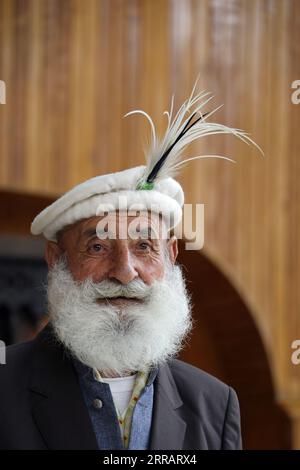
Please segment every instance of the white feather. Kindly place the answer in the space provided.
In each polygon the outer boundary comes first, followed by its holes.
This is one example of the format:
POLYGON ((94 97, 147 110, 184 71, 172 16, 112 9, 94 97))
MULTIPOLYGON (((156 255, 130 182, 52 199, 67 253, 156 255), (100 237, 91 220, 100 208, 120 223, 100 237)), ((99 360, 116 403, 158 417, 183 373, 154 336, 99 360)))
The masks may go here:
POLYGON ((194 96, 195 91, 198 80, 197 78, 190 97, 182 104, 173 119, 174 95, 172 96, 170 110, 163 113, 167 115, 167 127, 163 137, 158 141, 155 126, 151 118, 147 113, 140 109, 134 110, 126 114, 125 117, 134 114, 143 114, 148 120, 151 127, 152 139, 146 151, 146 168, 141 182, 145 182, 156 164, 167 150, 171 147, 185 127, 192 114, 196 113, 194 121, 200 117, 203 118, 184 134, 174 146, 168 155, 155 178, 155 182, 175 175, 183 165, 193 160, 205 158, 216 158, 228 160, 232 162, 235 161, 225 156, 215 155, 205 155, 186 158, 182 160, 182 156, 188 145, 200 138, 212 135, 221 134, 231 134, 237 137, 247 144, 252 144, 263 154, 261 149, 248 135, 245 131, 214 122, 207 122, 211 115, 215 113, 222 105, 217 107, 203 117, 202 110, 211 100, 213 96, 210 92, 204 91, 200 92, 194 96))

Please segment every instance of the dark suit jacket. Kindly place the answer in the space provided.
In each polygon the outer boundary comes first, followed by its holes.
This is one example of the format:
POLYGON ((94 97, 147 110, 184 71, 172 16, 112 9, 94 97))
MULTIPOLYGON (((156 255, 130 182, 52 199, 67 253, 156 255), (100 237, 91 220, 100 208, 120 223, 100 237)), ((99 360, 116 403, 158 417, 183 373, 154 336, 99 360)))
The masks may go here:
MULTIPOLYGON (((12 346, 7 349, 6 364, 0 366, 0 449, 97 449, 97 444, 91 423, 72 362, 63 348, 56 344, 50 328, 46 327, 34 341, 12 346)), ((175 359, 160 367, 154 383, 154 402, 150 449, 157 450, 236 449, 241 448, 240 422, 239 407, 236 394, 233 389, 201 370, 187 363, 175 359)))

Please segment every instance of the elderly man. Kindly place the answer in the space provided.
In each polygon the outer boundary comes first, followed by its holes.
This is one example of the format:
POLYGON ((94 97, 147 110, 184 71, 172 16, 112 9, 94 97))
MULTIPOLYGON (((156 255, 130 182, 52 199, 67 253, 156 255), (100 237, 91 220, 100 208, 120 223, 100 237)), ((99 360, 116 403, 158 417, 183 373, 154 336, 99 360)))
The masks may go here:
MULTIPOLYGON (((170 175, 170 171, 162 172, 166 151, 161 151, 164 161, 158 160, 156 147, 155 163, 93 178, 72 189, 39 214, 32 223, 32 234, 44 234, 47 240, 45 255, 49 268, 47 292, 50 322, 35 340, 8 348, 6 365, 0 368, 0 449, 185 449, 241 449, 239 405, 236 394, 232 388, 201 370, 176 358, 192 329, 191 304, 180 266, 176 265, 177 240, 170 230, 180 222, 184 197, 182 187, 170 175)), ((165 138, 164 149, 168 146, 165 138)))

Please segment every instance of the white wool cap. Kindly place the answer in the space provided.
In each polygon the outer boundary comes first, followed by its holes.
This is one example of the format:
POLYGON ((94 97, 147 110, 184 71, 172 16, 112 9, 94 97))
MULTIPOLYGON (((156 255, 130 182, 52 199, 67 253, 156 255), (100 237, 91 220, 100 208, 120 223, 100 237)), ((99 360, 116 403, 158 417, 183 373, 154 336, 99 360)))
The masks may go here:
POLYGON ((35 217, 31 225, 31 233, 35 235, 43 234, 48 240, 57 241, 56 235, 63 228, 80 220, 96 216, 101 212, 119 210, 151 210, 157 213, 161 213, 168 221, 172 221, 171 229, 180 222, 182 215, 182 208, 184 201, 184 194, 181 185, 171 177, 163 179, 155 183, 154 189, 136 189, 138 183, 145 171, 145 166, 139 166, 118 172, 94 177, 76 186, 47 207, 35 217))

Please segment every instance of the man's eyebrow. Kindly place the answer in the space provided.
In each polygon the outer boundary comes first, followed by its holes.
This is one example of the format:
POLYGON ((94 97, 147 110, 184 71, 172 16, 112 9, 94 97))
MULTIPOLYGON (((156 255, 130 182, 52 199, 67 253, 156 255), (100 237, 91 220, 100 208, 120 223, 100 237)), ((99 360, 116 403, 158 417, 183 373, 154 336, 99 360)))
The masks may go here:
POLYGON ((96 229, 94 228, 90 228, 88 229, 83 232, 83 236, 87 237, 88 238, 92 238, 90 237, 96 236, 96 229))
POLYGON ((83 236, 88 238, 89 239, 93 237, 96 237, 100 239, 102 234, 104 235, 105 233, 105 238, 109 238, 110 232, 104 228, 97 228, 99 229, 93 228, 89 228, 83 232, 83 236))

